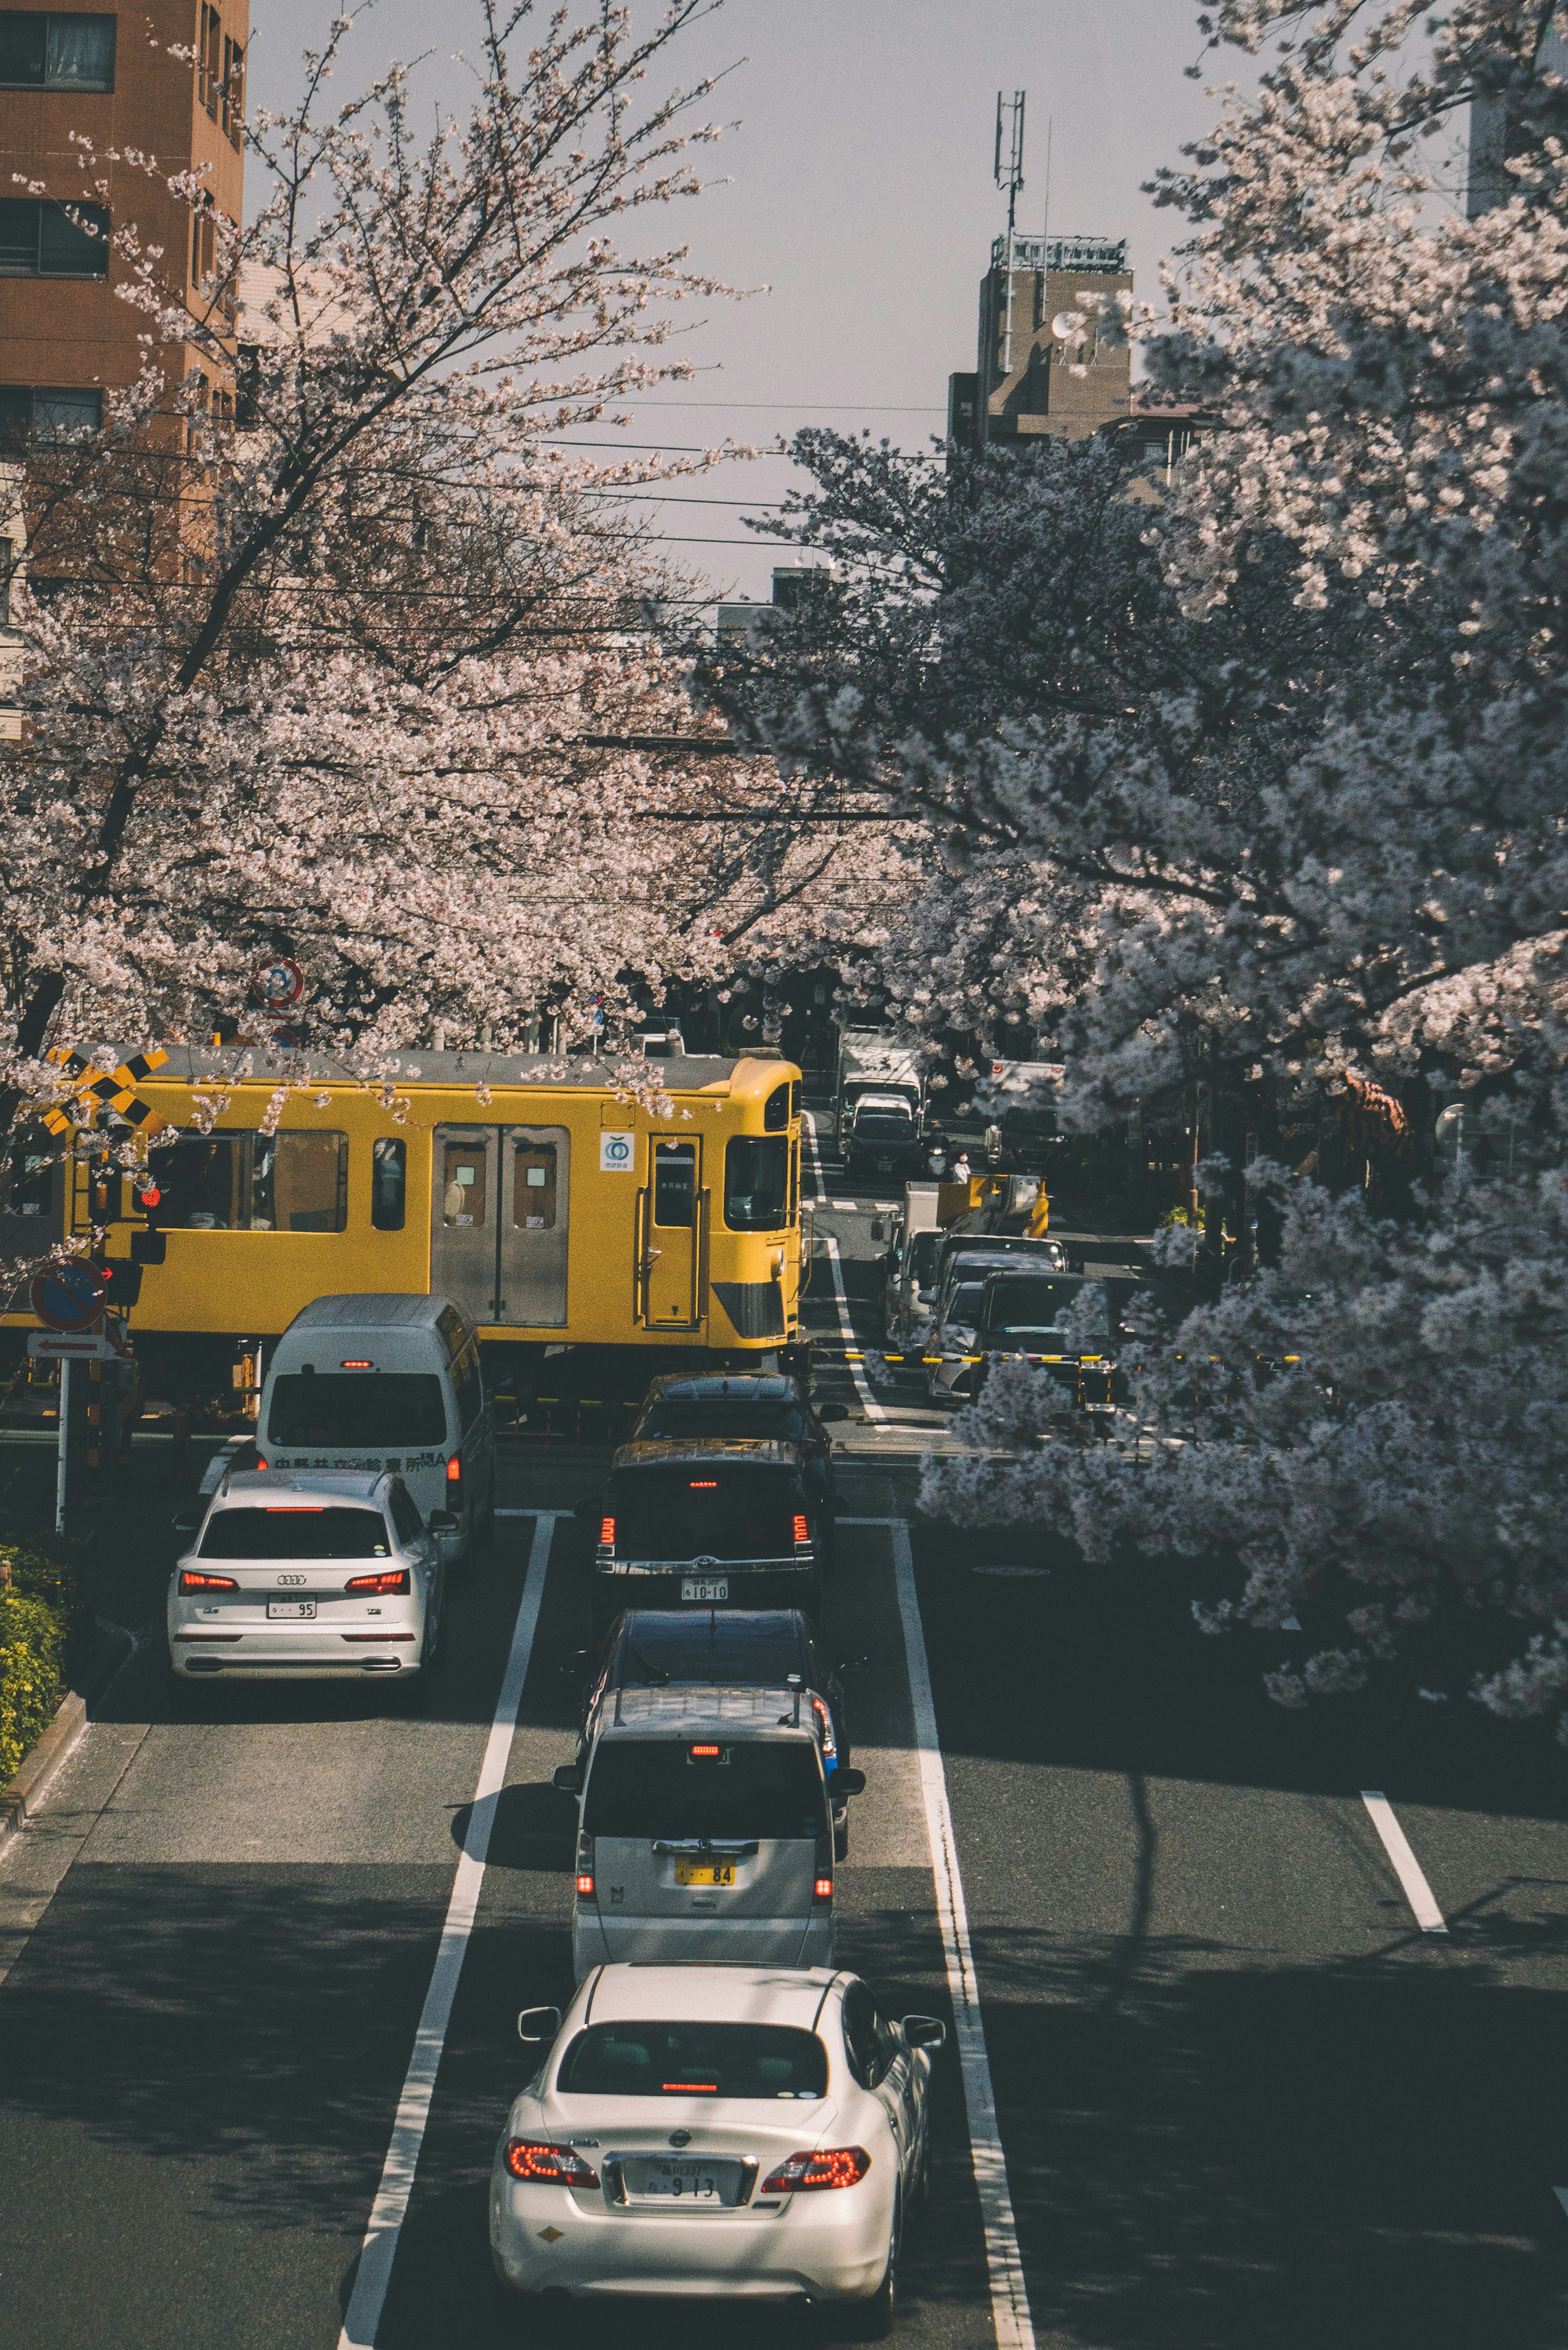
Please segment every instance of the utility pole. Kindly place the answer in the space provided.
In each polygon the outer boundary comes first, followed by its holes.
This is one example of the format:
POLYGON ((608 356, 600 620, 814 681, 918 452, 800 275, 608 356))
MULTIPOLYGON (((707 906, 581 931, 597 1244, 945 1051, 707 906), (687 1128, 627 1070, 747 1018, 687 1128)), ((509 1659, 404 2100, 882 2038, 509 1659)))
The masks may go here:
POLYGON ((1012 298, 1012 285, 1017 198, 1024 184, 1023 167, 1026 91, 1020 89, 1013 92, 1010 109, 1004 107, 1004 92, 998 91, 995 127, 994 177, 998 188, 1004 188, 1009 200, 1005 255, 1006 286, 1002 368, 1003 378, 1011 372, 1012 298), (1003 132, 1004 112, 1011 115, 1010 150, 1005 179, 1003 173, 1003 132))

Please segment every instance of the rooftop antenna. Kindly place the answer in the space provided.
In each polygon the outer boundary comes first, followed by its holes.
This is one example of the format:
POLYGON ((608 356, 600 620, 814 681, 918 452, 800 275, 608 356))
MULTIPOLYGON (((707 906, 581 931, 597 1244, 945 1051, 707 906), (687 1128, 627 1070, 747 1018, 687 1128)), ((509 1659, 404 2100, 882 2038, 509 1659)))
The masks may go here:
POLYGON ((998 91, 995 130, 994 176, 997 187, 1006 189, 1008 203, 1005 269, 1007 285, 1002 368, 1004 379, 1011 371, 1012 292, 1012 284, 1017 197, 1024 183, 1023 167, 1026 91, 1020 89, 1013 92, 1010 109, 1005 106, 1003 91, 998 91), (1004 113, 1011 113, 1010 155, 1004 179, 1002 155, 1004 113))

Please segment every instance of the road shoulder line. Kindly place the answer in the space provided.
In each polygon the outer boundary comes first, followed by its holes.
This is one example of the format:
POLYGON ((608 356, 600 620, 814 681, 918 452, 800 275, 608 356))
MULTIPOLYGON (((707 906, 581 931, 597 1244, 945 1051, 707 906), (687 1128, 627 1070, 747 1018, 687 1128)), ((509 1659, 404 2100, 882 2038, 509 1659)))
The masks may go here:
POLYGON ((1400 1825, 1385 1794, 1379 1791, 1362 1791, 1362 1799, 1422 1932, 1446 1935, 1449 1929, 1400 1825))
POLYGON ((442 2051, 482 1888, 496 1803, 504 1781, 540 1610, 557 1512, 538 1512, 511 1649, 483 1760, 439 1946, 376 2195, 362 2243, 353 2291, 339 2336, 339 2350, 373 2350, 428 2122, 442 2051))

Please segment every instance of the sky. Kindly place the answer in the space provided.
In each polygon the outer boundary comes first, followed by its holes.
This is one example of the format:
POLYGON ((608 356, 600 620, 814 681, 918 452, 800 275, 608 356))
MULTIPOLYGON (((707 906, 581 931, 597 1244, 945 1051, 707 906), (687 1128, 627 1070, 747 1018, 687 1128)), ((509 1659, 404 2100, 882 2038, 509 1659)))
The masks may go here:
MULTIPOLYGON (((647 394, 625 439, 667 447, 770 442, 811 423, 885 437, 908 449, 943 431, 949 373, 974 367, 979 286, 1006 206, 992 178, 996 91, 1027 90, 1025 173, 1018 225, 1038 234, 1044 215, 1047 120, 1051 121, 1051 232, 1127 237, 1138 298, 1157 301, 1159 262, 1183 232, 1179 215, 1156 209, 1140 186, 1216 119, 1210 86, 1246 61, 1203 49, 1195 0, 730 0, 664 53, 670 85, 723 74, 706 116, 735 126, 717 147, 700 150, 706 192, 673 216, 696 267, 750 296, 683 305, 677 350, 701 372, 647 394)), ((649 511, 679 557, 721 594, 768 598, 776 546, 750 540, 741 523, 805 479, 785 458, 726 464, 649 511)), ((254 0, 250 71, 252 102, 286 104, 296 88, 298 51, 320 38, 338 0, 254 0)), ((367 79, 392 56, 413 59, 432 47, 426 0, 379 0, 356 21, 349 51, 367 79)), ((439 46, 420 76, 431 101, 461 102, 465 83, 451 52, 475 42, 476 12, 450 0, 439 46)))

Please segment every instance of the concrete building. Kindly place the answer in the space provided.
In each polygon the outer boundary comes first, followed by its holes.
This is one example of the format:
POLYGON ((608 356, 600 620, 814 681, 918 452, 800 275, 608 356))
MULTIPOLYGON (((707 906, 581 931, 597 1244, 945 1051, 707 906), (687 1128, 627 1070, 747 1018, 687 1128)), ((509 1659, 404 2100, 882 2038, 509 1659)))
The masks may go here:
MULTIPOLYGON (((238 224, 243 210, 243 118, 249 0, 141 0, 134 12, 26 5, 0 9, 0 276, 10 280, 0 306, 0 437, 12 445, 97 424, 107 389, 132 382, 140 369, 147 319, 113 290, 130 272, 106 242, 108 232, 135 226, 140 244, 163 248, 165 280, 202 317, 216 306, 232 323, 234 296, 213 281, 214 227, 168 193, 168 177, 204 167, 208 208, 238 224), (86 135, 96 151, 131 150, 151 161, 151 172, 107 162, 84 174, 71 134, 86 135), (107 177, 107 206, 91 187, 95 178, 107 177), (174 46, 195 51, 194 61, 169 54, 174 46), (17 193, 18 179, 42 192, 17 193)), ((179 346, 164 356, 171 381, 213 362, 179 346)), ((232 399, 232 380, 211 385, 213 398, 232 399)))
POLYGON ((1079 439, 1130 413, 1130 353, 1127 346, 1100 336, 1099 313, 1101 296, 1133 292, 1125 241, 1097 237, 1012 235, 998 237, 993 244, 990 268, 980 287, 977 369, 950 378, 949 437, 961 446, 1007 445, 1046 432, 1079 439), (1075 341, 1068 320, 1075 312, 1082 317, 1081 339, 1075 341))
POLYGON ((775 612, 798 607, 813 591, 814 582, 828 569, 826 557, 804 550, 797 555, 784 556, 772 571, 772 601, 744 598, 719 603, 715 634, 721 641, 743 639, 753 630, 770 626, 775 612))

